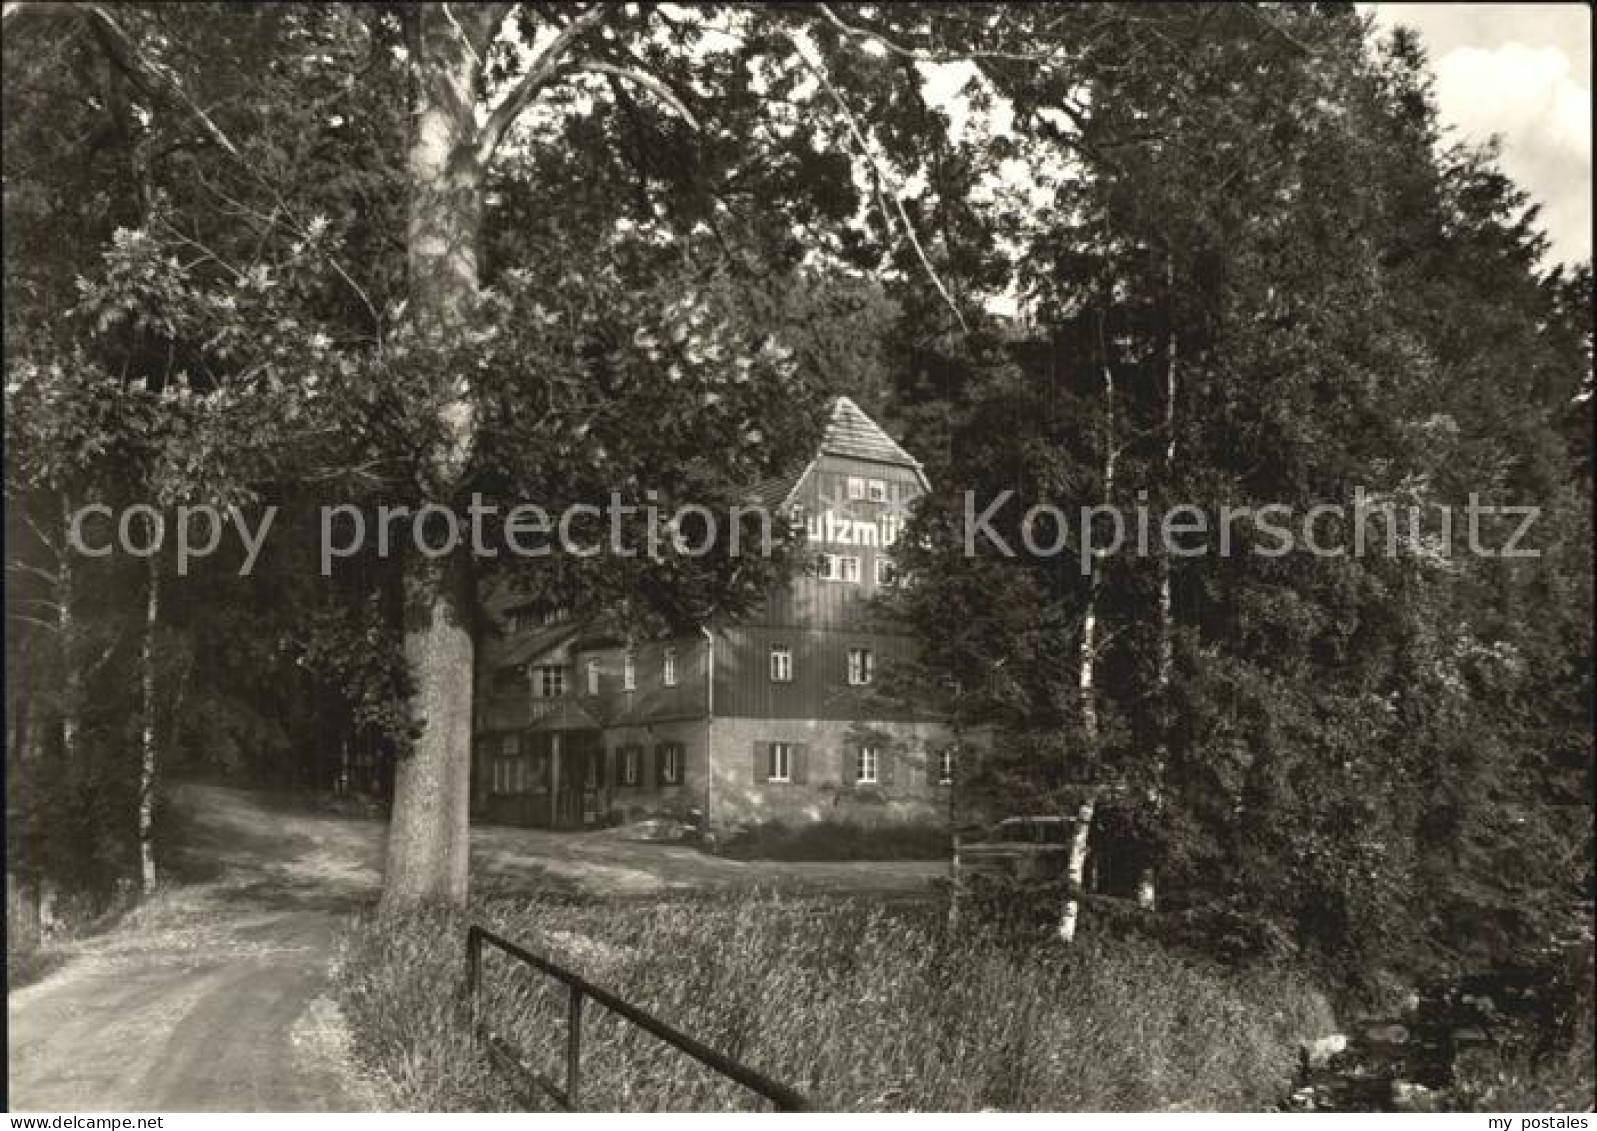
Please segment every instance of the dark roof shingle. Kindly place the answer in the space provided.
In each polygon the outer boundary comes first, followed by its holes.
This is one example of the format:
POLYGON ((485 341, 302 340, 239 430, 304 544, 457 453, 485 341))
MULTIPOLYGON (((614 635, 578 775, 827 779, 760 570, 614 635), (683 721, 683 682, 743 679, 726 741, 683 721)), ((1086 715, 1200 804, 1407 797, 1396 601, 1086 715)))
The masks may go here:
POLYGON ((847 396, 839 396, 832 403, 827 424, 821 444, 821 451, 835 455, 903 466, 919 469, 922 465, 886 433, 847 396))

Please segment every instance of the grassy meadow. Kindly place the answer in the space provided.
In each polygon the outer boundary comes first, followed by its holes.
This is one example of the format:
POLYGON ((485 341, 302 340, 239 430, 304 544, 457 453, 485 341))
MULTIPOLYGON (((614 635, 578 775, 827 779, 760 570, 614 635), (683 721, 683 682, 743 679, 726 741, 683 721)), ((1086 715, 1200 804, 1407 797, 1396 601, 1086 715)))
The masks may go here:
MULTIPOLYGON (((808 1095, 826 1110, 1063 1110, 1256 1109, 1271 1107, 1290 1092, 1299 1041, 1331 1030, 1334 1023, 1324 999, 1300 976, 1283 968, 1228 968, 1136 938, 1085 940, 1074 949, 981 933, 950 934, 931 912, 886 910, 855 903, 744 897, 737 900, 582 903, 546 898, 493 901, 474 909, 480 922, 573 968, 685 1032, 808 1095)), ((396 1107, 406 1110, 499 1110, 514 1106, 514 1096, 470 1043, 463 992, 465 916, 440 912, 358 922, 344 939, 339 980, 358 1055, 384 1079, 396 1107)), ((735 1110, 761 1107, 759 1099, 589 1001, 584 1029, 582 1104, 595 1110, 735 1110)), ((487 1017, 527 1060, 558 1080, 564 1065, 565 989, 489 949, 485 958, 487 1017)))

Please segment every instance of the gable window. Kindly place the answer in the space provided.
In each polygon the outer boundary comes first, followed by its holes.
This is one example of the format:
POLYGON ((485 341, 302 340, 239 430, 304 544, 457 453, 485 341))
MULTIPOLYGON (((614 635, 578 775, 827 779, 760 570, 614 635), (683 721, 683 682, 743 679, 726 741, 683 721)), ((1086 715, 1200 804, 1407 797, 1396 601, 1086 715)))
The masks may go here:
POLYGON ((588 696, 598 696, 600 692, 600 669, 599 662, 595 659, 589 659, 586 664, 586 688, 588 696))
POLYGON ((899 573, 895 562, 884 554, 875 558, 875 580, 878 586, 892 586, 897 584, 899 579, 899 573))
POLYGON ((636 658, 634 653, 629 650, 624 657, 623 674, 623 691, 632 691, 636 690, 636 658))
POLYGON ((775 682, 790 682, 792 678, 793 667, 791 649, 785 644, 772 645, 770 650, 769 661, 770 681, 775 682))
POLYGON ((881 479, 870 479, 867 484, 867 500, 874 502, 887 502, 887 484, 881 479))
POLYGON ((863 500, 866 496, 866 481, 863 477, 849 476, 846 483, 847 498, 852 501, 863 500))
POLYGON ((954 759, 954 749, 950 746, 942 749, 939 753, 938 776, 938 785, 950 785, 953 781, 954 759))
POLYGON ((534 691, 536 696, 542 698, 558 698, 563 696, 565 691, 564 668, 558 665, 539 665, 534 670, 534 691))
POLYGON ((874 667, 872 651, 867 648, 850 648, 848 652, 848 684, 856 686, 868 685, 872 681, 874 667))
POLYGON ((682 783, 685 758, 685 749, 682 743, 668 742, 660 745, 657 750, 659 783, 663 785, 673 785, 682 783))
POLYGON ((846 555, 839 557, 840 573, 840 579, 845 582, 858 583, 861 579, 861 562, 859 556, 846 555))
POLYGON ((767 779, 772 782, 785 783, 792 781, 792 769, 793 759, 792 744, 783 742, 773 742, 769 744, 767 771, 767 779))
POLYGON ((631 786, 639 784, 641 773, 641 752, 639 747, 628 746, 621 748, 621 784, 631 786))
POLYGON ((677 687, 677 657, 675 648, 668 647, 664 649, 662 661, 662 677, 665 687, 677 687))
POLYGON ((873 746, 862 745, 857 749, 856 766, 856 782, 862 784, 874 784, 878 782, 878 750, 873 746))

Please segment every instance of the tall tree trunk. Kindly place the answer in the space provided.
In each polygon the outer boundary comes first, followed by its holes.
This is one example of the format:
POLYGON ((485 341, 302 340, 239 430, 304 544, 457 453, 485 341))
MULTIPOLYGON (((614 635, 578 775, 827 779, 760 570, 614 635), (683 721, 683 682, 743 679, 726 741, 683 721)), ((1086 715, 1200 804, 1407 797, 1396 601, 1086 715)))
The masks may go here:
MULTIPOLYGON (((1095 765, 1098 759, 1101 736, 1096 675, 1096 662, 1099 643, 1099 611, 1106 551, 1095 546, 1081 633, 1077 679, 1077 689, 1088 762, 1095 765)), ((1073 942, 1079 921, 1080 903, 1092 825, 1096 810, 1096 791, 1089 791, 1078 807, 1067 859, 1067 894, 1057 931, 1059 938, 1067 944, 1073 942)), ((1113 499, 1118 454, 1115 413, 1115 390, 1113 374, 1106 355, 1103 361, 1104 440, 1103 445, 1103 498, 1107 503, 1113 499)))
MULTIPOLYGON (((6 924, 8 948, 23 952, 36 948, 43 939, 43 878, 34 861, 8 856, 6 874, 6 924)), ((38 746, 29 699, 34 689, 29 688, 12 700, 8 696, 7 772, 13 798, 21 786, 31 786, 36 779, 34 771, 39 759, 38 746)))
POLYGON ((67 534, 70 529, 72 510, 72 497, 64 491, 61 497, 61 539, 57 555, 57 582, 56 591, 58 643, 62 667, 62 675, 59 708, 61 751, 64 772, 68 781, 75 781, 82 770, 78 754, 83 683, 76 611, 77 589, 73 553, 67 534))
MULTIPOLYGON (((1158 600, 1158 629, 1155 701, 1158 713, 1157 726, 1158 735, 1149 798, 1150 807, 1156 815, 1163 805, 1163 778, 1169 757, 1172 714, 1170 699, 1174 652, 1172 571, 1169 557, 1162 553, 1158 557, 1160 580, 1158 600)), ((1177 453, 1176 410, 1179 357, 1173 314, 1174 290, 1173 268, 1166 264, 1165 386, 1162 423, 1165 435, 1163 470, 1167 506, 1175 479, 1177 453)), ((1137 905, 1146 910, 1154 910, 1157 903, 1157 876, 1153 866, 1149 864, 1142 869, 1137 890, 1137 905)))
MULTIPOLYGON (((948 786, 948 801, 947 820, 951 835, 950 884, 950 898, 947 922, 949 931, 957 930, 961 926, 963 907, 965 878, 963 874, 962 839, 959 831, 957 783, 960 777, 967 772, 963 765, 964 756, 960 730, 956 722, 954 729, 954 772, 948 786)), ((932 771, 928 765, 928 775, 932 771)))
MULTIPOLYGON (((396 769, 382 905, 386 911, 426 903, 463 904, 468 886, 470 772, 474 662, 474 575, 468 553, 461 551, 432 562, 412 553, 404 562, 405 656, 414 682, 410 710, 419 735, 396 769)), ((492 32, 479 9, 429 5, 406 12, 414 80, 413 131, 408 158, 409 202, 407 233, 409 312, 422 339, 442 350, 462 339, 473 315, 479 288, 479 247, 484 188, 476 113, 481 81, 481 58, 492 32)), ((450 385, 440 403, 441 440, 422 458, 424 478, 436 501, 450 502, 470 459, 476 431, 470 388, 464 375, 448 375, 450 385)))
POLYGON ((157 705, 157 655, 160 612, 160 581, 158 557, 153 555, 148 560, 147 601, 141 656, 141 704, 142 710, 141 753, 138 796, 138 838, 141 890, 145 896, 152 895, 158 885, 154 846, 154 815, 159 766, 160 762, 156 719, 157 705))
MULTIPOLYGON (((84 700, 84 659, 78 620, 76 562, 69 535, 75 500, 69 490, 63 490, 60 497, 60 533, 56 550, 56 598, 57 645, 60 662, 61 685, 56 707, 60 741, 59 764, 44 771, 59 785, 64 784, 71 790, 82 784, 86 770, 81 755, 81 719, 84 700)), ((55 925, 55 911, 58 895, 58 878, 40 868, 31 895, 37 900, 37 918, 41 935, 48 934, 55 925)))

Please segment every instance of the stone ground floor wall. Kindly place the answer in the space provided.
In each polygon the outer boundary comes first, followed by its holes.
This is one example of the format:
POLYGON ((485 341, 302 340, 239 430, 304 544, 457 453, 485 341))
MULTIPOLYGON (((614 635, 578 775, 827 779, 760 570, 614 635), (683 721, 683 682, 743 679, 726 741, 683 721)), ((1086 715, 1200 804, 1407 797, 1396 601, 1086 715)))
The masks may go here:
POLYGON ((864 825, 946 822, 950 788, 940 783, 939 751, 951 741, 945 726, 924 722, 884 722, 736 717, 714 719, 710 726, 708 825, 720 832, 742 826, 779 822, 790 826, 827 820, 864 825), (789 782, 768 781, 762 747, 771 742, 785 742, 801 748, 789 782), (879 783, 862 785, 854 780, 857 747, 867 743, 877 750, 879 783))
MULTIPOLYGON (((659 817, 698 822, 719 832, 774 822, 792 826, 828 821, 862 825, 943 824, 948 820, 949 787, 941 782, 941 750, 952 742, 948 731, 938 723, 733 717, 663 721, 642 725, 609 727, 593 736, 602 749, 603 767, 597 790, 583 791, 576 764, 564 767, 563 790, 577 790, 584 813, 570 812, 561 827, 624 823, 659 817), (768 781, 767 746, 776 741, 794 747, 792 781, 768 781), (685 755, 681 782, 662 783, 658 770, 659 746, 679 742, 685 755), (864 744, 876 750, 878 782, 857 782, 857 751, 864 744), (629 784, 623 778, 624 751, 630 747, 640 750, 639 781, 629 784)), ((536 783, 524 794, 498 796, 485 791, 491 766, 481 766, 474 812, 487 822, 548 827, 553 803, 545 784, 536 783)))
POLYGON ((708 783, 706 725, 703 718, 655 723, 644 726, 619 726, 607 728, 603 735, 607 764, 605 805, 610 819, 629 822, 654 817, 669 817, 687 821, 692 811, 704 811, 708 783), (659 781, 656 759, 658 745, 668 742, 682 743, 685 759, 683 779, 679 784, 663 784, 659 781), (640 780, 635 786, 622 782, 622 750, 629 746, 640 747, 644 754, 640 780))

